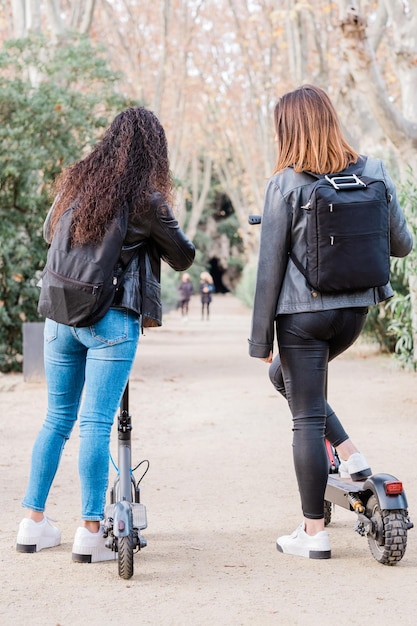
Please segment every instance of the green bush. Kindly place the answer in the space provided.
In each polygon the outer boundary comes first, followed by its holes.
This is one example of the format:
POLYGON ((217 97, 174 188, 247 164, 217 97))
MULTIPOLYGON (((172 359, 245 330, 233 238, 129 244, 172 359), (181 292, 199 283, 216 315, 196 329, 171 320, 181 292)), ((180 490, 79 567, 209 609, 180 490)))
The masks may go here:
POLYGON ((227 236, 232 245, 242 246, 242 239, 240 235, 240 231, 239 222, 237 217, 234 213, 221 220, 217 220, 217 230, 218 234, 223 234, 227 236))
POLYGON ((37 309, 38 289, 36 285, 46 257, 46 246, 42 237, 42 225, 50 204, 51 183, 64 166, 80 158, 84 150, 96 141, 98 132, 106 127, 115 113, 127 104, 116 92, 118 75, 110 70, 101 49, 92 46, 86 38, 77 38, 63 47, 55 47, 39 36, 26 39, 5 42, 0 54, 0 205, 0 293, 0 371, 4 372, 21 369, 22 355, 22 322, 38 320, 37 309))
POLYGON ((414 360, 414 353, 412 319, 412 304, 408 286, 409 277, 417 274, 417 182, 410 169, 408 180, 400 191, 400 201, 406 214, 408 224, 412 232, 415 244, 412 252, 404 259, 395 259, 394 264, 394 278, 398 279, 396 284, 393 280, 393 286, 396 292, 395 296, 388 302, 386 307, 390 314, 390 318, 387 327, 387 334, 392 336, 395 340, 394 347, 395 354, 402 366, 416 370, 417 364, 414 360))
MULTIPOLYGON (((416 368, 413 359, 413 338, 411 316, 411 302, 408 283, 410 274, 415 274, 417 270, 417 251, 415 247, 405 259, 391 258, 391 283, 395 293, 394 297, 378 306, 370 307, 364 333, 373 340, 377 342, 382 350, 395 354, 402 366, 416 368)), ((408 224, 413 234, 414 241, 417 241, 417 184, 410 171, 408 180, 399 189, 399 201, 406 215, 408 224)))
POLYGON ((236 297, 244 304, 251 309, 253 307, 253 303, 256 280, 256 276, 257 266, 256 260, 254 260, 245 266, 243 270, 241 279, 236 289, 236 297))

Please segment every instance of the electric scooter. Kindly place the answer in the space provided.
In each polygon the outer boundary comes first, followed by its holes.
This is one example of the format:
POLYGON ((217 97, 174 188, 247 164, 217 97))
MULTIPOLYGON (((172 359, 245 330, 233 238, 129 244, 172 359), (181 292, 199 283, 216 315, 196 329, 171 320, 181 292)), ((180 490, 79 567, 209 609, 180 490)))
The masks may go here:
MULTIPOLYGON (((408 530, 412 529, 414 525, 410 520, 407 509, 408 505, 402 482, 392 475, 383 473, 371 475, 363 481, 357 482, 339 476, 340 461, 335 449, 326 440, 326 446, 329 462, 329 474, 325 493, 324 512, 324 520, 326 526, 330 524, 333 510, 336 505, 356 513, 357 517, 354 530, 362 536, 366 536, 372 556, 380 563, 386 565, 395 565, 402 559, 406 551, 408 530)), ((261 215, 250 215, 248 219, 250 225, 261 224, 261 215)))
POLYGON ((350 479, 339 477, 339 471, 340 461, 334 449, 327 440, 326 445, 329 461, 329 475, 325 493, 324 512, 324 518, 326 527, 331 522, 332 510, 336 505, 356 513, 357 517, 354 530, 362 536, 366 536, 371 553, 375 560, 384 565, 396 565, 404 556, 407 544, 407 532, 414 526, 409 517, 407 508, 408 504, 402 482, 392 475, 384 473, 373 474, 362 481, 354 482, 350 479))
POLYGON ((146 547, 147 543, 141 532, 147 525, 146 507, 140 502, 140 489, 139 485, 149 468, 149 461, 145 460, 140 462, 135 468, 131 469, 131 439, 132 423, 129 411, 129 382, 125 389, 120 406, 120 411, 118 417, 118 461, 117 476, 109 494, 111 502, 105 507, 104 536, 107 537, 106 546, 118 554, 118 570, 120 578, 127 579, 132 577, 134 570, 134 553, 146 547), (137 469, 145 463, 145 470, 137 482, 133 473, 137 469))

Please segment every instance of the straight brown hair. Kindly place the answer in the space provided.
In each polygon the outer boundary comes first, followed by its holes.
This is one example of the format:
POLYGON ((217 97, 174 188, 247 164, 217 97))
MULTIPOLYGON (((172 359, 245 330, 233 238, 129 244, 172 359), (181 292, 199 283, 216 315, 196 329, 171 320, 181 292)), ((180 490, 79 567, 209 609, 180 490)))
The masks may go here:
POLYGON ((357 161, 359 155, 348 143, 344 137, 336 111, 329 97, 323 89, 310 85, 304 85, 284 95, 278 101, 274 110, 274 120, 278 151, 274 174, 290 166, 294 168, 294 172, 309 171, 321 174, 340 172, 345 169, 348 165, 357 161))

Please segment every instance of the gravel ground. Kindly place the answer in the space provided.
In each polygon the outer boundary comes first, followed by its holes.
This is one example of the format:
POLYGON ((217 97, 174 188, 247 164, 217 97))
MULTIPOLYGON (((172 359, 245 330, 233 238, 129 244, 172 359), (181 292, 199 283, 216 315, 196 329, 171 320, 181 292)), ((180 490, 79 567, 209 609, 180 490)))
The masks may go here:
MULTIPOLYGON (((275 547, 276 536, 292 531, 302 519, 291 457, 291 421, 287 406, 270 385, 265 363, 248 357, 247 342, 251 314, 231 296, 216 295, 213 300, 211 321, 201 321, 198 297, 193 298, 188 322, 183 322, 176 310, 165 317, 163 328, 148 330, 141 340, 131 379, 130 400, 133 423, 133 460, 150 459, 150 470, 141 483, 142 500, 148 512, 148 528, 143 532, 149 545, 135 556, 135 573, 129 581, 118 578, 117 563, 77 564, 71 562, 72 539, 79 522, 79 488, 77 472, 78 432, 67 444, 46 512, 57 520, 64 536, 61 546, 35 554, 18 554, 15 550, 16 531, 23 512, 20 504, 27 480, 31 447, 46 410, 45 382, 25 382, 20 374, 0 376, 1 454, 1 590, 0 623, 5 626, 161 625, 166 626, 269 625, 300 626, 332 622, 346 626, 358 621, 366 623, 414 625, 417 554, 417 530, 410 530, 406 556, 394 567, 383 566, 373 559, 366 540, 353 531, 355 514, 337 507, 329 527, 333 558, 327 561, 308 560, 278 553, 275 547)), ((329 399, 376 472, 389 472, 404 480, 411 519, 417 521, 416 408, 416 375, 399 370, 391 359, 376 354, 365 345, 357 345, 330 366, 329 399)), ((116 435, 112 453, 116 455, 116 435)))

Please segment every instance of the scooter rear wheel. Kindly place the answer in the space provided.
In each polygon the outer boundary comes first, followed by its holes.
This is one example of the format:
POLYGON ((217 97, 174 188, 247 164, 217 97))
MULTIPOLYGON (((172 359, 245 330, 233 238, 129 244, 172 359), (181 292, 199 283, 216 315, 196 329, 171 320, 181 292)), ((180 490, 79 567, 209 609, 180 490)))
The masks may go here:
POLYGON ((133 534, 131 531, 127 536, 119 537, 118 540, 118 566, 119 576, 124 579, 129 579, 132 577, 134 569, 134 565, 133 561, 134 557, 133 546, 133 534))
POLYGON ((386 565, 394 565, 401 560, 404 555, 407 544, 407 512, 403 510, 381 510, 376 496, 372 495, 369 499, 366 505, 366 516, 370 518, 372 522, 372 531, 367 534, 368 545, 374 558, 380 563, 386 565))
POLYGON ((324 522, 325 526, 329 525, 331 523, 332 511, 332 503, 329 501, 325 500, 324 503, 324 522))

